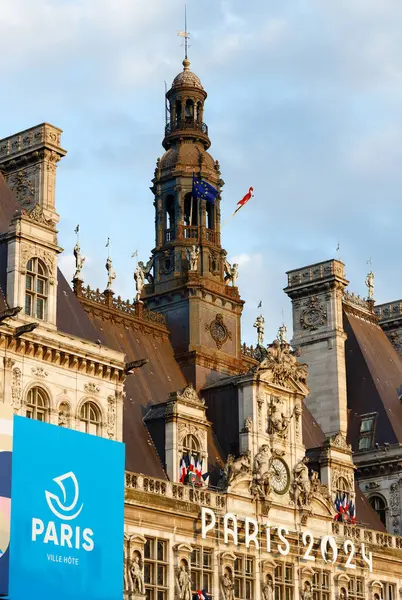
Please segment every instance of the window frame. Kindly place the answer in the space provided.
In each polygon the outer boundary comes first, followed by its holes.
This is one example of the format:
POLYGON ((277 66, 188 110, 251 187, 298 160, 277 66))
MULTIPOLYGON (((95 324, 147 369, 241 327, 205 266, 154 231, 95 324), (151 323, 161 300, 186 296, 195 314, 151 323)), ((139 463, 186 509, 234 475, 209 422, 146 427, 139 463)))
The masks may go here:
POLYGON ((146 536, 146 542, 144 546, 144 580, 146 596, 146 600, 168 600, 169 594, 169 549, 168 540, 156 537, 146 536), (164 584, 159 584, 158 579, 160 568, 164 574, 164 584), (163 549, 163 559, 159 559, 159 543, 163 549), (150 551, 147 557, 147 544, 149 544, 150 551), (150 576, 148 582, 148 572, 150 576))
POLYGON ((193 550, 190 557, 191 573, 191 579, 192 591, 194 595, 199 590, 204 590, 208 593, 208 597, 212 597, 214 571, 213 548, 202 546, 193 546, 193 550), (205 563, 206 557, 209 557, 209 563, 205 563), (197 555, 197 560, 194 560, 194 555, 197 555), (206 586, 206 581, 208 582, 206 586))
POLYGON ((377 416, 378 413, 372 412, 370 413, 360 414, 358 443, 357 450, 362 452, 372 450, 374 441, 375 435, 377 416), (371 421, 371 426, 368 430, 364 429, 364 423, 368 422, 371 421), (363 441, 364 445, 360 445, 363 441))
POLYGON ((102 412, 100 407, 95 401, 91 399, 87 399, 81 404, 78 415, 79 425, 80 431, 85 433, 99 436, 102 435, 102 412), (89 413, 91 409, 97 414, 99 420, 91 420, 91 418, 82 414, 87 408, 89 413), (96 433, 91 432, 91 426, 96 426, 96 433), (83 424, 85 424, 85 428, 83 430, 83 424))
POLYGON ((32 386, 28 391, 26 397, 25 403, 25 407, 26 417, 32 419, 37 420, 41 422, 49 422, 50 406, 50 400, 49 395, 45 389, 39 386, 32 386), (41 398, 43 401, 43 405, 38 406, 37 398, 41 398), (39 414, 44 418, 37 418, 39 414), (31 396, 35 397, 30 401, 31 396))
POLYGON ((374 510, 386 528, 387 524, 387 520, 388 508, 387 502, 385 498, 382 494, 375 492, 368 497, 368 501, 373 510, 374 510), (379 500, 384 503, 384 508, 382 509, 378 509, 373 506, 372 501, 376 501, 374 500, 379 500), (380 512, 384 514, 384 520, 380 517, 380 512))
POLYGON ((46 321, 47 317, 49 290, 49 275, 48 270, 44 262, 39 257, 35 256, 27 261, 26 265, 25 288, 25 292, 24 311, 25 315, 38 319, 42 321, 46 321), (38 286, 41 281, 44 287, 40 290, 38 286), (42 305, 42 309, 38 311, 39 301, 42 305), (27 284, 30 280, 30 285, 27 284))
POLYGON ((235 600, 254 600, 254 585, 256 569, 255 566, 255 560, 253 556, 240 554, 236 554, 233 569, 234 595, 235 600), (240 569, 238 568, 240 564, 240 569))

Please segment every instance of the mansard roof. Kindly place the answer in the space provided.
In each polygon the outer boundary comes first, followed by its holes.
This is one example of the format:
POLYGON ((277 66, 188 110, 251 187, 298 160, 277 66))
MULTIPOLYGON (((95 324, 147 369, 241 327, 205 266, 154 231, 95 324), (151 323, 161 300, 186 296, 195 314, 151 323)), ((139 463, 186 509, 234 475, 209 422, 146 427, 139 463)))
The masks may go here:
POLYGON ((7 184, 1 172, 0 173, 0 234, 5 233, 8 229, 11 219, 19 212, 21 208, 7 184))
POLYGON ((376 413, 375 437, 373 441, 382 445, 386 443, 402 443, 402 406, 400 398, 402 391, 402 360, 380 327, 372 320, 367 320, 346 310, 344 314, 344 327, 348 337, 345 347, 349 417, 348 439, 356 451, 359 437, 360 419, 361 414, 376 413))

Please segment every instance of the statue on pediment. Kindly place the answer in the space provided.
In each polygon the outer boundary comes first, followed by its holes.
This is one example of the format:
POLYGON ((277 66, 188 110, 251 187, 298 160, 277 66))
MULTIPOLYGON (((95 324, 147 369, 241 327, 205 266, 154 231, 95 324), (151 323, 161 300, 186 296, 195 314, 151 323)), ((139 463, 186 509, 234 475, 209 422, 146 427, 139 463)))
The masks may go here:
POLYGON ((268 444, 263 444, 254 458, 253 469, 253 478, 250 489, 253 495, 261 498, 265 498, 269 495, 271 487, 270 484, 270 477, 271 459, 272 457, 271 450, 268 444))
POLYGON ((298 349, 292 350, 289 344, 285 341, 280 342, 277 338, 273 343, 268 346, 267 351, 267 355, 261 363, 257 370, 267 369, 271 371, 273 375, 273 382, 282 385, 286 384, 286 381, 290 378, 300 382, 305 385, 307 380, 307 365, 304 363, 298 363, 297 358, 300 354, 298 349))
POLYGON ((223 489, 227 489, 229 485, 233 485, 240 477, 247 475, 251 475, 251 453, 247 452, 246 454, 242 454, 237 459, 231 454, 229 454, 226 462, 221 472, 221 477, 218 483, 218 488, 223 489))
POLYGON ((108 275, 108 280, 106 290, 111 292, 112 288, 112 283, 113 281, 116 277, 116 273, 112 265, 112 261, 110 257, 108 257, 106 263, 105 267, 107 271, 108 275))
POLYGON ((154 278, 151 272, 154 262, 154 257, 151 257, 147 263, 145 265, 143 261, 138 261, 138 265, 142 271, 144 279, 145 280, 146 280, 151 284, 153 284, 154 280, 154 278))
POLYGON ((297 507, 301 508, 309 504, 311 499, 311 484, 307 464, 309 459, 305 456, 294 466, 293 471, 292 496, 293 501, 297 507))
POLYGON ((81 276, 81 272, 86 259, 81 253, 80 245, 78 239, 73 249, 73 251, 75 259, 75 268, 76 268, 74 276, 75 281, 76 280, 82 280, 81 276))

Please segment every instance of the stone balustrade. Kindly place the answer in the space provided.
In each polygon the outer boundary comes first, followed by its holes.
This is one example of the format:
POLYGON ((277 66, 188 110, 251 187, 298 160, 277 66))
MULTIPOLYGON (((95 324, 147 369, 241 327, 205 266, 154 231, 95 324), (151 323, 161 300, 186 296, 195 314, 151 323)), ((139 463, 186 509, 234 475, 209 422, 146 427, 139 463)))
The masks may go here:
POLYGON ((126 489, 131 489, 149 493, 159 495, 164 497, 209 507, 216 509, 220 508, 224 509, 226 505, 226 500, 224 495, 208 488, 199 488, 150 477, 140 474, 125 471, 125 483, 126 489))

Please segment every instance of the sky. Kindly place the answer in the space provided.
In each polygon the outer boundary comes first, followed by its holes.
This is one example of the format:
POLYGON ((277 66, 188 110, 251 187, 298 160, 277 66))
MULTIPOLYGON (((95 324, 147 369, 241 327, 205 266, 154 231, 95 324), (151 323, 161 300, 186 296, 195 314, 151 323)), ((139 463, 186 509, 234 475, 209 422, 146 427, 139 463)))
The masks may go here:
MULTIPOLYGON (((191 68, 200 78, 208 94, 204 117, 212 143, 210 152, 220 163, 224 182, 221 219, 225 220, 251 185, 256 195, 223 230, 222 241, 231 262, 239 262, 239 290, 246 303, 243 315, 242 339, 255 344, 256 332, 253 327, 259 301, 263 303, 267 342, 274 338, 283 319, 291 331, 291 305, 283 290, 288 270, 336 257, 338 241, 351 291, 366 296, 365 279, 371 257, 375 277, 375 299, 379 303, 402 298, 402 284, 399 264, 402 170, 402 2, 392 0, 187 0, 191 68)), ((68 152, 57 171, 57 210, 60 215, 59 242, 64 249, 59 265, 70 280, 72 276, 76 223, 80 224, 82 250, 87 259, 83 273, 86 285, 106 288, 106 241, 109 236, 115 273, 114 293, 133 298, 135 291, 132 253, 138 249, 140 260, 147 260, 154 245, 154 206, 150 187, 157 158, 161 156, 164 121, 164 81, 169 85, 182 67, 183 49, 177 31, 184 26, 184 2, 176 0, 1 0, 0 72, 2 87, 0 106, 0 138, 46 121, 63 129, 62 145, 68 152)))

